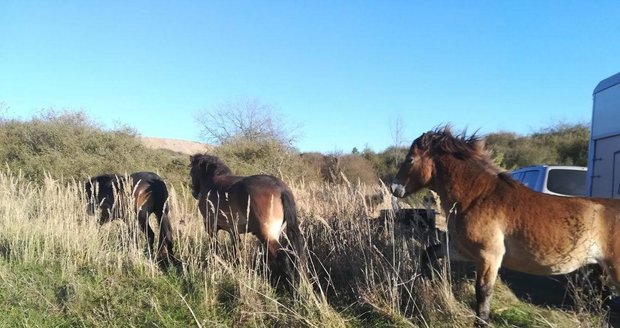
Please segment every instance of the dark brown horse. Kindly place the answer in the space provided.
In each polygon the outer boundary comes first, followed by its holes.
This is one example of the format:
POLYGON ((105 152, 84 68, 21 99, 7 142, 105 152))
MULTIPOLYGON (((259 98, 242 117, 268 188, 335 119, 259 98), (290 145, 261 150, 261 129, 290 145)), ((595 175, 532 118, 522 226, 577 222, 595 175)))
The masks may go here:
MULTIPOLYGON (((620 201, 615 200, 557 196, 538 193, 512 180, 510 176, 500 171, 487 156, 482 141, 474 135, 469 137, 453 135, 448 127, 425 133, 414 141, 390 188, 396 197, 404 197, 426 187, 438 193, 445 213, 449 213, 448 218, 449 245, 451 259, 472 262, 476 265, 477 325, 483 325, 489 320, 490 302, 493 288, 500 266, 527 273, 539 275, 566 274, 590 263, 599 263, 616 286, 620 281, 620 201)), ((428 250, 440 256, 445 255, 446 248, 428 250)))
POLYGON ((289 261, 290 253, 284 250, 289 244, 294 252, 293 257, 303 261, 304 253, 304 241, 297 220, 296 207, 292 191, 279 179, 270 175, 235 176, 227 166, 217 157, 207 155, 197 154, 190 157, 190 174, 192 181, 192 194, 198 201, 198 207, 204 219, 204 223, 207 233, 213 237, 220 229, 229 232, 236 246, 240 233, 251 232, 268 248, 266 254, 269 264, 279 264, 275 269, 286 274, 291 274, 289 261), (281 238, 284 231, 287 238, 281 238))
POLYGON ((137 172, 130 175, 128 182, 125 176, 114 174, 105 174, 91 178, 85 185, 85 193, 88 204, 87 210, 88 214, 94 214, 97 207, 101 212, 99 223, 102 224, 124 216, 127 205, 132 205, 137 216, 140 228, 146 234, 149 254, 157 254, 160 265, 167 267, 170 260, 177 268, 182 264, 173 254, 173 234, 170 222, 168 207, 166 203, 168 198, 168 191, 165 183, 157 174, 150 172, 137 172), (156 215, 160 228, 158 249, 156 253, 153 253, 154 233, 149 223, 149 217, 152 213, 156 215))

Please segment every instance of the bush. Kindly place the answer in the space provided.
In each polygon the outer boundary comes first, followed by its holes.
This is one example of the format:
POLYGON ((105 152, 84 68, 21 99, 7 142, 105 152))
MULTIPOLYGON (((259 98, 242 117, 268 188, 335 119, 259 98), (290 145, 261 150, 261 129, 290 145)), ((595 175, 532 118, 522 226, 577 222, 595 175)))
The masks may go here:
POLYGON ((382 152, 378 154, 369 149, 365 149, 362 153, 362 156, 368 160, 372 164, 380 179, 385 183, 389 184, 396 175, 408 151, 408 148, 391 146, 382 152))
POLYGON ((519 136, 513 133, 507 132, 492 133, 486 136, 486 144, 497 164, 502 167, 508 169, 538 164, 554 164, 587 166, 587 160, 589 140, 589 127, 584 123, 568 124, 561 123, 554 126, 543 129, 528 136, 519 136))
POLYGON ((378 177, 376 172, 370 161, 363 157, 358 155, 351 154, 338 157, 336 160, 336 172, 341 173, 351 182, 361 182, 361 183, 373 185, 378 183, 378 177))
POLYGON ((303 153, 299 155, 304 165, 306 172, 308 176, 308 181, 319 182, 330 181, 325 177, 329 177, 329 173, 328 168, 326 164, 326 156, 321 153, 317 152, 311 152, 307 153, 303 153))
POLYGON ((306 165, 306 170, 323 181, 334 183, 343 183, 345 178, 350 182, 360 182, 366 184, 378 184, 378 176, 372 164, 365 158, 357 154, 341 155, 325 155, 313 152, 314 153, 305 153, 300 156, 306 165))
POLYGON ((142 144, 134 130, 124 127, 109 131, 105 131, 92 121, 82 112, 47 112, 34 117, 30 121, 6 120, 0 121, 0 163, 4 163, 14 170, 21 170, 25 177, 32 181, 41 182, 47 172, 54 178, 72 178, 80 180, 103 173, 117 172, 122 174, 138 171, 151 171, 159 173, 168 181, 181 182, 187 180, 187 159, 182 156, 162 151, 148 149, 142 144))
POLYGON ((238 137, 229 140, 214 149, 214 155, 218 156, 230 167, 234 174, 240 175, 269 174, 280 177, 285 180, 315 180, 316 176, 303 161, 297 152, 276 139, 251 140, 244 137, 238 137))

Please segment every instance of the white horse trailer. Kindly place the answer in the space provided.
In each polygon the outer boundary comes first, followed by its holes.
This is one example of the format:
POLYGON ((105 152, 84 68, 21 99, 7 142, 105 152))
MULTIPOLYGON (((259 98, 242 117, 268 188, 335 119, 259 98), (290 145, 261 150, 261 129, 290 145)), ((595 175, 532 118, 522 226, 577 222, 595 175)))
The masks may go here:
POLYGON ((593 109, 591 125, 591 133, 588 158, 588 178, 586 184, 586 194, 592 197, 620 198, 620 72, 600 82, 593 91, 593 109))

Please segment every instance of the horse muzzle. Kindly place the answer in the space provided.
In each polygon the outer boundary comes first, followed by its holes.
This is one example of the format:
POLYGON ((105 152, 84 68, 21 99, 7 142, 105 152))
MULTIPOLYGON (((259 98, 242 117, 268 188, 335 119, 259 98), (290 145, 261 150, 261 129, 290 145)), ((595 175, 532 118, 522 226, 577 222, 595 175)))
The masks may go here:
POLYGON ((406 196, 407 194, 406 188, 402 184, 396 183, 392 183, 391 186, 391 191, 394 196, 401 198, 406 196))

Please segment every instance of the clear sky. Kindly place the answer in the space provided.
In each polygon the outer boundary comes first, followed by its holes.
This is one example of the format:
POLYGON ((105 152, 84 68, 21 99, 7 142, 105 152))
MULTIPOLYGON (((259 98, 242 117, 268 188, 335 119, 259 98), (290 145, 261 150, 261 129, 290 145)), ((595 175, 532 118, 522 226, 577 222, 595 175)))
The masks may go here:
POLYGON ((455 128, 486 133, 502 130, 526 134, 559 122, 590 122, 592 91, 599 81, 620 71, 620 1, 230 1, 20 1, 0 0, 0 102, 4 102, 4 116, 28 119, 43 108, 82 110, 109 128, 116 122, 126 123, 144 136, 199 140, 200 128, 194 117, 200 112, 238 98, 255 98, 276 108, 291 125, 301 124, 301 137, 296 145, 302 151, 350 151, 354 147, 381 150, 394 143, 391 131, 397 117, 401 117, 406 144, 426 130, 451 121, 455 128))

